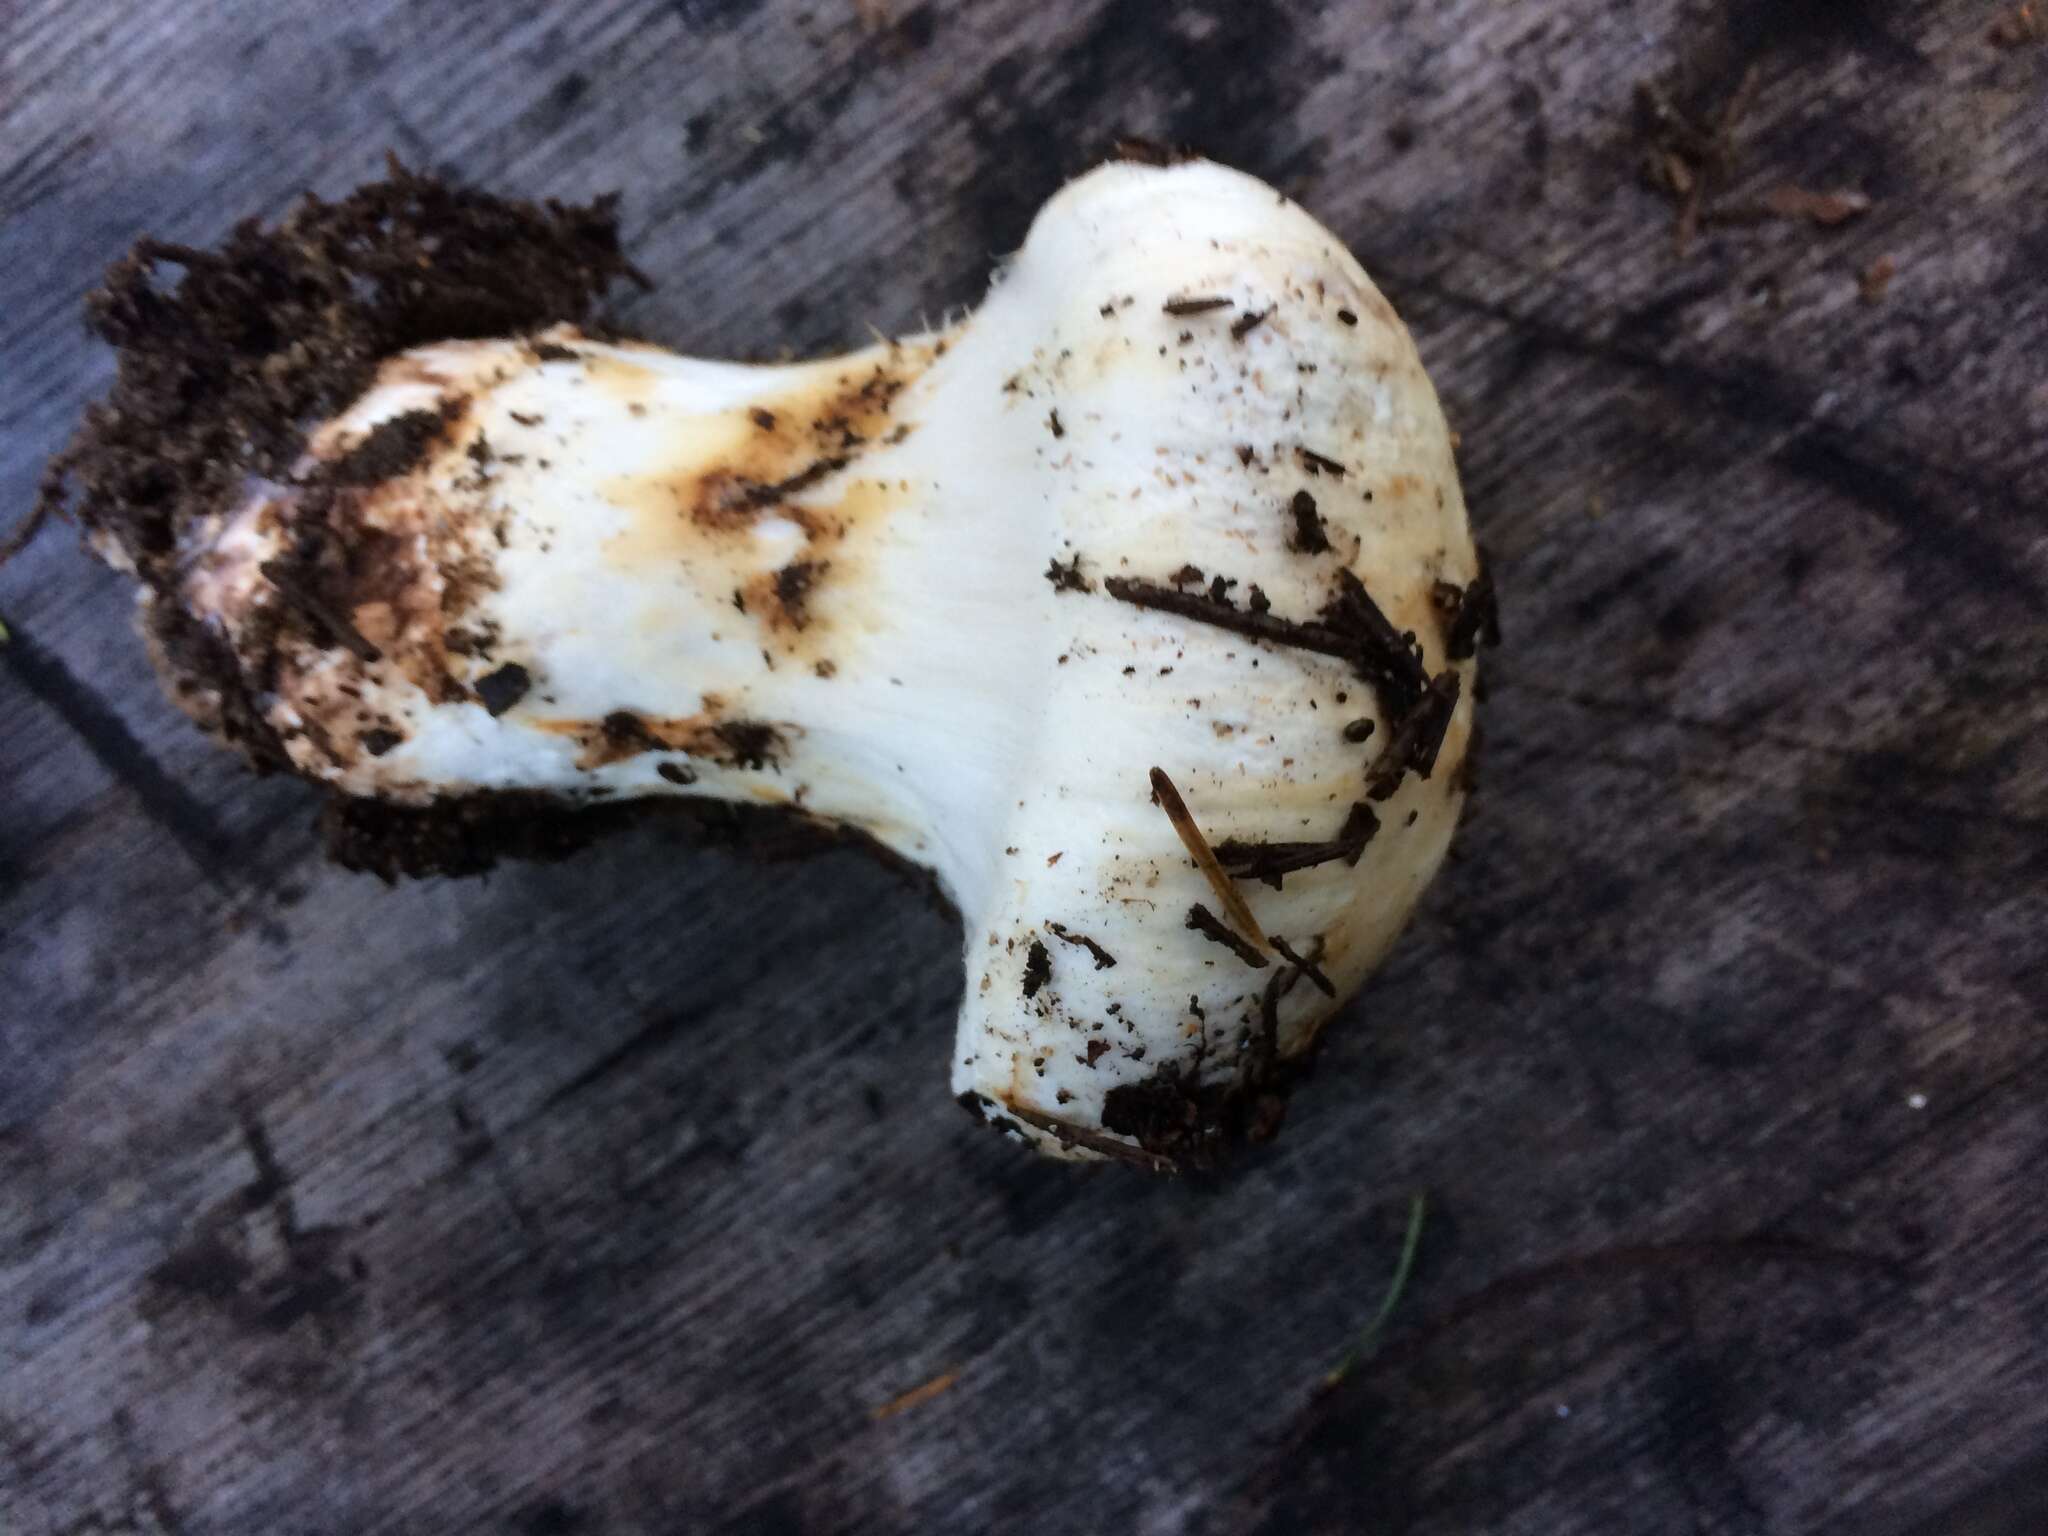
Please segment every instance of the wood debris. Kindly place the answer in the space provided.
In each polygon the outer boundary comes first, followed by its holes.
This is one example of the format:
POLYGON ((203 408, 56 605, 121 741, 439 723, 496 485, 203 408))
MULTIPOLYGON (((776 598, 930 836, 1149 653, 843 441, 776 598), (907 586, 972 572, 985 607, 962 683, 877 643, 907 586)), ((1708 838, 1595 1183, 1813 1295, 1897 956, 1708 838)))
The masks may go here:
POLYGON ((1995 46, 2006 49, 2014 49, 2048 39, 2048 9, 2034 3, 2023 3, 2009 8, 1996 17, 1987 31, 1987 39, 1995 46))
POLYGON ((1837 227, 1870 210, 1872 203, 1867 195, 1852 188, 1817 192, 1788 182, 1772 188, 1758 202, 1733 206, 1714 211, 1714 220, 1722 223, 1755 222, 1767 219, 1807 219, 1824 228, 1837 227))
POLYGON ((1772 187, 1760 197, 1736 203, 1725 198, 1737 170, 1736 128, 1753 105, 1759 82, 1758 68, 1752 64, 1710 125, 1680 109, 1667 89, 1647 80, 1637 85, 1638 124, 1647 144, 1644 173, 1647 182, 1670 199, 1677 210, 1674 239, 1678 254, 1685 255, 1699 231, 1710 224, 1727 225, 1760 223, 1775 220, 1805 220, 1823 228, 1835 228, 1871 210, 1871 197, 1856 188, 1812 189, 1787 181, 1772 187))
POLYGON ((1667 89, 1646 79, 1635 87, 1639 127, 1647 143, 1644 173, 1650 185, 1668 195, 1677 211, 1674 240, 1678 255, 1686 254, 1715 195, 1732 179, 1736 160, 1735 129, 1753 102, 1761 76, 1752 64, 1712 123, 1705 125, 1678 107, 1667 89))
POLYGON ((1154 799, 1166 814, 1177 835, 1218 898, 1230 922, 1242 936, 1248 939, 1255 952, 1269 949, 1269 941, 1231 878, 1222 870, 1212 849, 1193 818, 1178 790, 1162 768, 1154 766, 1149 772, 1154 799))
POLYGON ((940 1396, 956 1384, 960 1373, 956 1370, 950 1370, 871 1409, 871 1418, 877 1422, 883 1421, 940 1396))

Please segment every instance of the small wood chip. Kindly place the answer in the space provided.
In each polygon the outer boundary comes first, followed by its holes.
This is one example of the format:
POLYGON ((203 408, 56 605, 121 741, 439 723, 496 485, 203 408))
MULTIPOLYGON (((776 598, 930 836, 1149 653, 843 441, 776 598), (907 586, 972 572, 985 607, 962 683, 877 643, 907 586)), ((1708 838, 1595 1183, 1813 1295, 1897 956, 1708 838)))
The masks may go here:
POLYGON ((1766 194, 1762 204, 1772 215, 1783 218, 1806 218, 1823 227, 1838 226, 1868 211, 1873 203, 1865 193, 1851 189, 1816 192, 1790 184, 1782 184, 1766 194))
POLYGON ((1272 940, 1275 950, 1328 997, 1335 999, 1337 994, 1334 985, 1318 965, 1294 951, 1285 941, 1276 937, 1272 940))
POLYGON ((1897 273, 1897 266, 1894 258, 1887 254, 1880 257, 1865 268, 1859 277, 1859 293, 1862 301, 1868 304, 1876 304, 1882 300, 1897 273))
POLYGON ((1354 803, 1337 837, 1316 841, 1253 842, 1229 838, 1214 848, 1219 864, 1235 879, 1254 879, 1280 890, 1285 874, 1340 860, 1354 867, 1379 828, 1378 818, 1369 805, 1354 803))
POLYGON ((1314 497, 1305 489, 1296 492, 1290 504, 1289 511, 1294 525, 1287 547, 1297 553, 1313 554, 1327 552, 1331 547, 1314 497))
POLYGON ((1639 131, 1646 141, 1645 172, 1649 184, 1666 195, 1676 208, 1674 243, 1678 255, 1685 256, 1702 223, 1723 218, 1713 199, 1733 177, 1737 160, 1735 130, 1753 105, 1761 78, 1758 66, 1751 65, 1712 122, 1700 122, 1680 109, 1665 88, 1653 81, 1640 81, 1635 91, 1639 131))
POLYGON ((957 1383, 960 1373, 956 1370, 949 1370, 927 1382, 898 1395, 875 1407, 871 1412, 872 1420, 879 1422, 921 1405, 945 1393, 957 1383))
POLYGON ((2012 7, 1995 18, 1987 32, 1987 38, 1996 47, 2014 49, 2048 38, 2048 10, 2034 3, 2024 3, 2012 7))
POLYGON ((1040 941, 1034 940, 1029 947, 1022 983, 1022 994, 1025 999, 1031 999, 1051 978, 1050 953, 1040 941))
POLYGON ((1081 560, 1078 553, 1063 565, 1056 556, 1050 560, 1045 576, 1056 592, 1069 592, 1087 593, 1093 590, 1092 583, 1080 572, 1081 560))
POLYGON ((1070 930, 1058 922, 1048 922, 1047 929, 1066 944, 1086 949, 1092 957, 1097 970, 1116 967, 1117 959, 1101 945, 1088 936, 1070 930))
POLYGON ((474 692, 492 717, 501 716, 520 702, 531 688, 531 678, 526 668, 516 663, 507 663, 478 679, 474 686, 474 692))
POLYGON ((1221 920, 1204 904, 1194 902, 1189 909, 1183 926, 1228 949, 1252 969, 1265 969, 1269 963, 1268 959, 1232 928, 1221 920))
POLYGON ((1114 142, 1111 158, 1142 164, 1165 167, 1200 158, 1193 152, 1139 136, 1124 136, 1114 142))

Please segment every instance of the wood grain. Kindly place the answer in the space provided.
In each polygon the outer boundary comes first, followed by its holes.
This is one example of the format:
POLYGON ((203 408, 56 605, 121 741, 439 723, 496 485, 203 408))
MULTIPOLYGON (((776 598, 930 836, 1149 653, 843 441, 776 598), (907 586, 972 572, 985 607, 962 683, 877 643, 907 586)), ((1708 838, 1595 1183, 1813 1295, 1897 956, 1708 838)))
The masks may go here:
POLYGON ((661 284, 622 309, 628 326, 690 351, 749 356, 844 346, 971 302, 1042 198, 1125 130, 1192 145, 1283 184, 1349 240, 1410 322, 1462 437, 1465 481, 1502 587, 1509 643, 1490 667, 1481 798, 1424 916, 1342 1027, 1275 1149, 1217 1186, 1026 1163, 945 1102, 958 933, 858 856, 769 869, 639 839, 562 866, 390 890, 317 862, 305 790, 246 778, 162 703, 130 628, 126 584, 47 536, 0 579, 0 1248, 0 1531, 840 1531, 1996 1533, 2037 1530, 2048 1476, 2048 1039, 2048 558, 2047 49, 1994 47, 1982 3, 1141 4, 1141 0, 673 0, 482 6, 23 2, 0 18, 0 507, 17 509, 109 363, 80 333, 79 294, 138 234, 192 241, 374 175, 384 150, 524 195, 623 190, 633 255, 661 284), (1641 184, 1630 91, 1646 75, 1711 109, 1751 62, 1761 70, 1732 196, 1854 187, 1875 203, 1855 222, 1710 229, 1678 259, 1669 206, 1641 184), (1313 1388, 1376 1308, 1414 1189, 1432 1195, 1416 1271, 1379 1357, 1324 1397, 1313 1388), (1883 256, 1898 275, 1874 304, 1858 278, 1883 256))

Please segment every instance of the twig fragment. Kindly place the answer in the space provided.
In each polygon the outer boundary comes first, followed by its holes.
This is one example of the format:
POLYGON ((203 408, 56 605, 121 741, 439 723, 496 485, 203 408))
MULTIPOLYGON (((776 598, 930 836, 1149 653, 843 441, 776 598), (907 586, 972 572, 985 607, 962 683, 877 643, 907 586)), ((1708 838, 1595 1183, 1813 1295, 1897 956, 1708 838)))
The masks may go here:
POLYGON ((1184 846, 1211 886, 1229 919, 1259 952, 1269 950, 1271 945, 1235 884, 1220 866, 1213 851, 1194 820, 1179 792, 1163 769, 1156 766, 1150 770, 1150 781, 1154 794, 1184 846))

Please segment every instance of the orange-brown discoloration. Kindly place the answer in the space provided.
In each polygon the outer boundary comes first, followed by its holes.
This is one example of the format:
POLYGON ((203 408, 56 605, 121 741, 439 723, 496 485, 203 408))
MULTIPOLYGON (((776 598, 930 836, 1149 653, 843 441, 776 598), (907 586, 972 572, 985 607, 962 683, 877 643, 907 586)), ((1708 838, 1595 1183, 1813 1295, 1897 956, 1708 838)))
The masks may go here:
POLYGON ((780 664, 836 663, 834 618, 846 615, 839 594, 858 591, 867 565, 863 550, 889 513, 909 500, 919 487, 864 471, 875 456, 914 431, 915 422, 898 417, 899 398, 934 359, 934 347, 899 346, 804 371, 800 385, 694 421, 679 434, 675 466, 618 478, 605 487, 605 496, 628 514, 628 527, 607 544, 607 557, 624 564, 678 568, 713 606, 733 605, 755 629, 754 640, 780 664))
POLYGON ((377 387, 410 384, 441 386, 452 382, 449 375, 424 358, 411 354, 401 354, 381 364, 377 378, 377 387))
POLYGON ((711 531, 731 532, 748 527, 772 508, 803 524, 805 515, 793 503, 843 471, 875 444, 909 428, 891 417, 897 395, 929 365, 929 354, 899 347, 871 366, 826 374, 821 386, 757 402, 743 412, 748 430, 726 462, 698 470, 691 488, 676 484, 676 501, 696 525, 711 531))
MULTIPOLYGON (((352 721, 357 727, 379 727, 353 703, 366 681, 401 677, 437 703, 471 699, 448 640, 480 597, 499 584, 489 532, 433 487, 459 478, 448 463, 467 451, 465 425, 474 405, 473 395, 443 396, 444 433, 417 464, 376 486, 333 488, 319 514, 329 539, 319 578, 359 638, 376 652, 374 660, 311 643, 279 651, 273 686, 303 718, 302 733, 329 762, 346 769, 355 763, 358 731, 317 730, 320 721, 352 721)), ((379 381, 446 384, 446 373, 409 355, 386 363, 379 381)), ((298 502, 287 497, 266 505, 257 526, 285 543, 293 538, 298 502)), ((257 594, 259 605, 284 601, 268 582, 257 594)))
POLYGON ((466 696, 447 646, 448 631, 499 581, 489 554, 477 544, 484 535, 471 518, 451 517, 417 478, 411 477, 363 492, 355 509, 349 557, 351 617, 359 632, 383 653, 380 665, 394 666, 432 699, 466 696))
POLYGON ((752 626, 754 642, 774 655, 778 665, 788 662, 830 673, 846 659, 833 648, 848 632, 834 621, 847 615, 846 594, 859 594, 870 566, 869 552, 891 514, 911 500, 917 488, 900 480, 841 476, 832 483, 833 499, 747 512, 748 525, 738 529, 706 528, 659 491, 633 505, 629 528, 606 544, 607 557, 623 565, 646 563, 679 569, 712 607, 732 607, 734 625, 752 626))
POLYGON ((1398 328, 1400 324, 1397 314, 1389 303, 1378 292, 1367 292, 1359 296, 1358 304, 1379 323, 1391 329, 1398 328))
POLYGON ((713 533, 737 533, 747 530, 772 509, 810 531, 808 514, 803 508, 790 506, 790 500, 831 478, 852 462, 846 455, 836 455, 818 458, 805 468, 781 480, 766 483, 725 467, 711 470, 696 478, 693 497, 677 500, 691 524, 713 533))
MULTIPOLYGON (((881 347, 859 357, 787 370, 762 370, 764 392, 722 411, 676 412, 670 377, 660 367, 569 335, 524 343, 528 362, 573 376, 572 387, 615 398, 619 410, 668 416, 655 458, 602 487, 625 521, 602 545, 607 562, 670 569, 707 599, 705 612, 736 608, 724 638, 759 650, 770 669, 792 664, 824 678, 844 664, 847 641, 873 628, 859 601, 885 519, 923 490, 874 462, 916 427, 898 414, 901 396, 936 359, 934 345, 881 347)), ((545 463, 546 449, 494 431, 483 441, 474 423, 478 405, 523 366, 428 353, 391 360, 379 383, 436 390, 448 427, 417 464, 376 486, 340 489, 347 509, 325 520, 347 531, 345 565, 327 591, 365 643, 355 656, 318 644, 280 653, 276 690, 305 720, 318 723, 351 711, 342 696, 372 681, 408 681, 435 703, 473 699, 465 680, 503 658, 478 653, 467 638, 478 598, 498 584, 509 512, 492 501, 496 464, 545 463)), ((774 770, 784 759, 789 732, 742 719, 709 699, 698 716, 561 721, 547 727, 576 739, 586 770, 652 751, 738 767, 774 770)), ((354 732, 340 731, 315 744, 330 763, 350 767, 354 732)), ((362 433, 329 431, 336 448, 362 433)), ((258 603, 280 600, 259 583, 258 603)), ((764 798, 787 798, 779 788, 763 787, 764 798)))
MULTIPOLYGON (((739 535, 773 513, 805 523, 803 503, 881 443, 900 440, 914 425, 894 419, 897 398, 932 362, 932 348, 895 346, 877 358, 842 367, 820 367, 813 382, 706 419, 684 446, 695 451, 671 473, 635 477, 608 488, 615 502, 653 520, 678 520, 710 534, 739 535)), ((636 365, 609 359, 590 376, 600 381, 620 374, 610 387, 633 390, 625 376, 647 372, 636 365)))
POLYGON ((587 772, 648 752, 679 753, 732 768, 777 768, 788 752, 786 728, 727 716, 720 698, 706 694, 702 711, 683 717, 653 717, 620 710, 598 721, 558 719, 533 722, 537 729, 574 739, 582 749, 577 766, 587 772))
POLYGON ((812 591, 831 570, 831 561, 806 558, 792 561, 777 570, 756 576, 741 590, 747 611, 771 633, 781 635, 805 629, 810 621, 810 600, 812 591))

